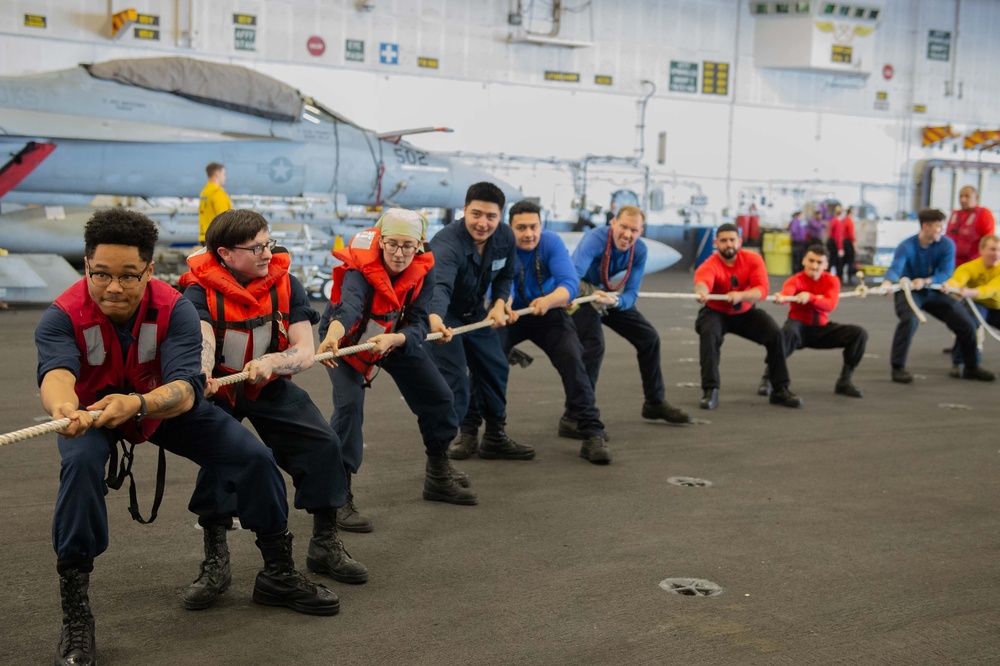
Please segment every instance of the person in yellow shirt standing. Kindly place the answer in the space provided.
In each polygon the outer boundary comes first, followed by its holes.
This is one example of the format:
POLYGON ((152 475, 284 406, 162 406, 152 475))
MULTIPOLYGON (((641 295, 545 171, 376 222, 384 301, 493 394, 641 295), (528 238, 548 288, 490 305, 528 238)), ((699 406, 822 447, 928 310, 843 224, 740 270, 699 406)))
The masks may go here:
POLYGON ((226 180, 226 173, 225 166, 219 163, 212 162, 207 165, 206 170, 208 181, 200 194, 199 215, 199 241, 204 247, 206 230, 217 215, 233 208, 230 198, 223 188, 226 180))
MULTIPOLYGON (((980 256, 957 267, 951 278, 945 282, 945 286, 960 290, 957 294, 963 298, 972 298, 985 323, 994 328, 1000 328, 1000 237, 994 234, 987 234, 980 239, 979 246, 980 256)), ((957 360, 953 357, 952 377, 961 374, 961 355, 957 360)), ((977 357, 981 357, 982 341, 981 336, 977 357)))

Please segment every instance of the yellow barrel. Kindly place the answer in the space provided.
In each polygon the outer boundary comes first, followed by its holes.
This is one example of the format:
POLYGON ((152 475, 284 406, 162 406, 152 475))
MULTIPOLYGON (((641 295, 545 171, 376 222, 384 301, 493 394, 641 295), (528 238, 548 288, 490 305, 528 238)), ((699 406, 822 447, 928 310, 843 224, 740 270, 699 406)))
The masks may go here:
POLYGON ((791 248, 791 235, 786 232, 768 232, 763 235, 763 252, 767 271, 769 275, 778 276, 786 276, 791 274, 792 253, 791 248))

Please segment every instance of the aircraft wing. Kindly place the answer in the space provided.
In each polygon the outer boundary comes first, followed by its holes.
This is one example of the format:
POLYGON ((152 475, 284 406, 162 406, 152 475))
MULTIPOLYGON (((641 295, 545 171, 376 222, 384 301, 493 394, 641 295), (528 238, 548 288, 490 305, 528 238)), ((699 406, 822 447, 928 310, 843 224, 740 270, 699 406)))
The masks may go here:
POLYGON ((424 127, 411 129, 377 133, 376 138, 394 143, 399 144, 403 137, 408 135, 435 132, 450 133, 454 131, 452 128, 444 127, 424 127))
POLYGON ((163 143, 218 142, 248 140, 263 140, 282 141, 286 139, 265 135, 216 131, 125 120, 17 109, 4 109, 4 115, 0 125, 0 135, 27 137, 44 137, 48 139, 66 139, 125 142, 163 143))

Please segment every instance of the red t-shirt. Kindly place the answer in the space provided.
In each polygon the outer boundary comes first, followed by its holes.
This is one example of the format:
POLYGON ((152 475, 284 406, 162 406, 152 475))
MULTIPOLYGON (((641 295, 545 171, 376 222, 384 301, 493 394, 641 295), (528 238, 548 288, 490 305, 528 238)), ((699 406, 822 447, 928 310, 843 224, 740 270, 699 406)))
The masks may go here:
POLYGON ((973 260, 979 257, 979 241, 985 235, 995 233, 995 218, 989 209, 982 207, 976 207, 967 211, 955 210, 949 219, 946 231, 946 235, 956 243, 956 266, 973 260))
POLYGON ((830 220, 829 227, 829 239, 834 241, 838 250, 843 250, 844 230, 844 223, 839 217, 834 217, 830 220))
POLYGON ((855 228, 855 224, 853 220, 849 215, 843 219, 844 231, 843 237, 845 240, 849 240, 853 243, 856 243, 855 228))
POLYGON ((810 296, 809 302, 804 304, 790 303, 789 318, 811 326, 822 326, 827 324, 829 320, 829 315, 836 307, 839 301, 841 282, 837 276, 827 271, 823 272, 818 280, 813 280, 803 271, 790 276, 781 289, 780 294, 792 296, 801 292, 808 292, 815 296, 810 296))
MULTIPOLYGON (((730 266, 725 263, 717 252, 713 254, 699 266, 695 273, 694 284, 705 284, 711 294, 727 294, 733 291, 744 291, 755 288, 761 291, 762 298, 767 298, 769 287, 767 273, 763 257, 752 252, 741 250, 737 252, 734 265, 730 266)), ((749 311, 753 304, 739 303, 734 306, 726 301, 708 300, 705 305, 724 314, 741 314, 749 311)))

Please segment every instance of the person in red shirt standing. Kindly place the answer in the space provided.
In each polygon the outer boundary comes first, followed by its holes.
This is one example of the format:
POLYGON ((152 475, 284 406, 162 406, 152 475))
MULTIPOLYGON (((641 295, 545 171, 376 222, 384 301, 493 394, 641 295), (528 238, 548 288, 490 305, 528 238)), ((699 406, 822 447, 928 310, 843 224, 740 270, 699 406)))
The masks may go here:
POLYGON ((726 223, 716 230, 715 251, 697 270, 694 277, 694 289, 698 302, 704 304, 697 317, 696 330, 700 337, 700 359, 703 396, 699 404, 702 409, 714 409, 718 406, 720 349, 725 335, 730 332, 766 347, 770 381, 775 388, 770 395, 770 403, 799 408, 803 401, 789 390, 790 381, 787 369, 781 331, 776 322, 765 312, 755 308, 754 304, 766 298, 769 287, 765 263, 759 255, 740 250, 741 242, 736 225, 726 223), (726 300, 708 300, 710 294, 726 295, 726 300))
POLYGON ((829 223, 828 232, 827 247, 829 254, 829 263, 831 267, 831 272, 835 275, 840 275, 842 268, 843 260, 845 252, 844 247, 844 240, 845 234, 844 223, 841 217, 843 210, 841 206, 837 205, 834 208, 834 213, 829 223))
POLYGON ((979 242, 983 236, 995 233, 995 220, 991 210, 978 205, 978 192, 973 186, 965 186, 960 190, 959 199, 961 208, 952 212, 947 224, 945 235, 953 240, 956 246, 955 265, 961 265, 979 257, 979 242))
POLYGON ((854 279, 856 236, 855 223, 852 216, 853 211, 853 207, 849 207, 843 219, 843 255, 841 263, 841 270, 840 274, 842 283, 850 285, 854 284, 854 279))
POLYGON ((851 381, 854 370, 863 358, 867 340, 867 332, 859 326, 834 323, 829 321, 829 317, 838 305, 841 283, 836 275, 826 272, 828 264, 828 253, 825 247, 815 245, 808 248, 802 264, 804 270, 791 276, 776 297, 776 302, 790 304, 789 317, 782 327, 786 356, 790 356, 795 350, 804 348, 823 349, 843 348, 843 368, 834 388, 836 394, 860 398, 864 395, 851 381))

